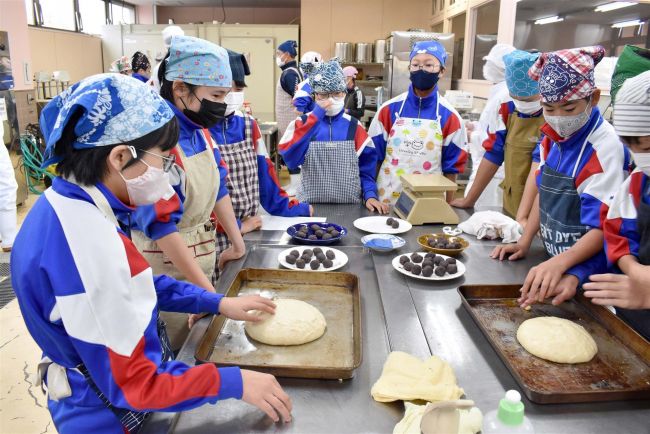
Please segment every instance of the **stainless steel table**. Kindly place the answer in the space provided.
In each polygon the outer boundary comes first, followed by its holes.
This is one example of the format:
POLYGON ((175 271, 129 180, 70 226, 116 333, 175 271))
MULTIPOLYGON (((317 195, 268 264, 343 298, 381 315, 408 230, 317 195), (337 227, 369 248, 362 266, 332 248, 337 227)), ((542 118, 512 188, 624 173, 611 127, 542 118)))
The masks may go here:
MULTIPOLYGON (((491 260, 488 255, 498 241, 480 241, 468 236, 471 245, 459 259, 467 265, 467 272, 463 278, 443 283, 425 283, 396 273, 389 264, 396 253, 383 254, 371 253, 360 247, 360 238, 366 234, 351 225, 355 219, 370 214, 362 206, 344 205, 317 205, 315 214, 347 227, 349 234, 337 248, 361 252, 344 270, 358 274, 363 282, 364 344, 363 364, 353 380, 339 384, 335 382, 291 379, 279 379, 294 401, 294 423, 286 425, 273 424, 258 411, 239 401, 230 400, 177 415, 154 414, 141 432, 148 433, 246 432, 345 433, 370 432, 389 433, 402 414, 402 404, 378 404, 369 396, 370 388, 381 372, 381 367, 389 350, 405 351, 422 358, 434 354, 448 361, 454 369, 459 384, 484 413, 495 408, 507 389, 517 388, 516 382, 461 304, 457 289, 461 284, 521 283, 531 267, 546 258, 540 243, 536 242, 525 260, 513 262, 491 260)), ((536 405, 524 398, 527 414, 531 419, 537 433, 650 433, 650 401, 632 401, 604 403, 550 405, 536 405)), ((247 244, 257 246, 244 258, 226 269, 219 285, 221 292, 226 288, 242 265, 276 267, 277 248, 266 245, 278 243, 283 233, 279 231, 247 234, 247 244)), ((193 353, 209 322, 204 318, 192 331, 179 356, 184 362, 193 363, 193 353)), ((401 251, 416 251, 418 235, 440 230, 440 226, 416 226, 404 236, 408 243, 401 251)), ((462 220, 469 216, 471 211, 456 210, 462 220)))

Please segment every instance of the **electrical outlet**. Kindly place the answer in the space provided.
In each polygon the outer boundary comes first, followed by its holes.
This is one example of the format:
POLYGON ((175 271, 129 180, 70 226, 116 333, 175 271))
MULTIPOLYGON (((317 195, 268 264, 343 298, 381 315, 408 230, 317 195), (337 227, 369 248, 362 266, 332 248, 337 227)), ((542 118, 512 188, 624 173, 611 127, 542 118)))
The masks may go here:
POLYGON ((24 61, 23 63, 24 83, 27 84, 31 84, 32 80, 31 67, 29 62, 24 61))

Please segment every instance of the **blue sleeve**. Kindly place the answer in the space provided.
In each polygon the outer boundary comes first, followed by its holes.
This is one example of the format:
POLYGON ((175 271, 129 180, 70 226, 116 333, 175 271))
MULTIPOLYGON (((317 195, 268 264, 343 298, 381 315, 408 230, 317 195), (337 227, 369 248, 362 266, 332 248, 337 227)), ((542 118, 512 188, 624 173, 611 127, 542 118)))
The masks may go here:
POLYGON ((301 113, 309 113, 312 109, 313 104, 313 99, 309 96, 298 96, 293 98, 293 103, 294 107, 301 113))
POLYGON ((293 69, 288 69, 282 73, 280 80, 282 89, 287 93, 293 97, 295 93, 297 84, 299 83, 299 76, 293 69))
POLYGON ((499 130, 495 134, 491 149, 487 150, 484 155, 487 160, 498 166, 502 166, 505 156, 506 136, 507 130, 499 130))
POLYGON ((377 153, 374 147, 371 139, 361 125, 357 125, 357 130, 355 134, 355 148, 362 149, 361 153, 358 157, 359 171, 361 186, 363 193, 364 203, 369 199, 373 198, 378 199, 376 180, 377 160, 377 153))
POLYGON ((274 215, 288 217, 309 216, 309 204, 305 202, 301 203, 296 199, 291 199, 287 193, 281 187, 277 178, 274 166, 268 158, 262 155, 257 155, 260 196, 260 202, 262 206, 269 214, 274 215))
POLYGON ((227 186, 228 167, 225 162, 221 156, 217 146, 213 146, 213 151, 217 165, 219 173, 220 179, 220 183, 219 188, 217 193, 216 202, 220 200, 225 196, 229 194, 227 186))
POLYGON ((566 273, 573 275, 579 279, 579 285, 581 285, 589 280, 589 276, 595 274, 599 274, 608 272, 608 267, 605 252, 604 250, 587 260, 570 268, 566 273))
POLYGON ((223 295, 214 293, 189 283, 177 280, 165 275, 161 275, 154 278, 154 284, 157 293, 159 306, 161 310, 172 312, 197 313, 206 313, 219 314, 219 305, 223 295))
POLYGON ((540 135, 540 142, 538 142, 533 151, 532 156, 532 162, 535 163, 539 164, 541 162, 540 153, 540 147, 541 139, 543 138, 543 134, 541 137, 540 135))
POLYGON ((317 131, 317 126, 324 117, 326 112, 322 107, 316 104, 314 110, 306 116, 294 120, 288 127, 278 146, 279 152, 288 168, 292 170, 303 164, 310 143, 317 131))

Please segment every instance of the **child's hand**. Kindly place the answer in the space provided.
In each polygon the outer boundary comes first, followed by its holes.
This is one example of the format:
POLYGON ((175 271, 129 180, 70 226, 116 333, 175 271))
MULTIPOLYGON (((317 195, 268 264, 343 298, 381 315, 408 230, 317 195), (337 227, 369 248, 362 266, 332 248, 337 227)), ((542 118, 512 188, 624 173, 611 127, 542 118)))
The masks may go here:
MULTIPOLYGON (((552 301, 552 305, 558 305, 574 297, 576 293, 579 282, 578 278, 569 274, 564 274, 556 286, 545 293, 546 298, 550 297, 554 297, 552 301)), ((518 300, 520 303, 522 308, 524 308, 542 300, 529 294, 528 299, 522 300, 523 297, 518 300)))
POLYGON ((274 315, 276 306, 270 299, 256 295, 249 295, 251 296, 228 297, 224 297, 219 304, 219 313, 228 318, 235 320, 241 320, 257 322, 261 320, 261 317, 249 312, 255 310, 266 312, 274 315))
POLYGON ((450 202, 450 206, 463 209, 470 208, 471 208, 475 205, 466 199, 468 198, 458 198, 460 199, 455 199, 450 202))
POLYGON ((250 232, 255 231, 260 229, 262 225, 262 221, 260 216, 256 215, 248 218, 243 221, 241 227, 241 234, 243 235, 250 232))
POLYGON ((504 260, 508 255, 508 259, 512 261, 524 258, 527 254, 529 248, 518 242, 517 243, 497 246, 489 256, 494 259, 504 260))
POLYGON ((630 275, 620 274, 602 274, 590 276, 591 282, 585 283, 583 286, 585 296, 592 299, 592 303, 600 305, 608 305, 630 309, 646 309, 650 308, 650 266, 638 265, 632 269, 630 275))
POLYGON ((549 296, 558 294, 557 289, 558 285, 563 278, 566 268, 558 257, 554 257, 530 269, 524 284, 520 290, 522 295, 519 300, 520 304, 524 302, 528 299, 540 302, 544 301, 549 296))
POLYGON ((376 199, 375 198, 371 198, 367 200, 365 205, 368 210, 372 212, 376 211, 381 214, 387 214, 389 210, 389 206, 386 204, 380 202, 376 199))

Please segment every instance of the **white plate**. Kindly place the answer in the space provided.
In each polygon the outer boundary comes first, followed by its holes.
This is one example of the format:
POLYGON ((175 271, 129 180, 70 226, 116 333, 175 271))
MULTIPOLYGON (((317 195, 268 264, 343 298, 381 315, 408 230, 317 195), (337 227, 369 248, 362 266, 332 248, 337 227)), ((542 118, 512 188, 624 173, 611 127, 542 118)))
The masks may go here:
POLYGON ((392 219, 399 221, 399 227, 395 229, 385 223, 390 216, 370 216, 357 219, 353 223, 355 227, 363 231, 379 234, 400 234, 409 231, 413 226, 407 221, 394 217, 392 219))
POLYGON ((320 272, 329 271, 333 271, 341 268, 347 264, 348 258, 346 254, 339 250, 327 247, 319 246, 312 246, 306 245, 304 246, 294 246, 282 251, 278 256, 278 260, 281 266, 292 270, 311 271, 320 272), (330 268, 326 268, 321 264, 317 270, 312 270, 308 263, 304 269, 300 269, 294 264, 290 264, 284 259, 291 251, 296 250, 302 255, 303 251, 309 249, 313 250, 313 249, 319 247, 322 249, 325 255, 328 250, 332 250, 335 254, 335 258, 333 261, 333 266, 330 268))
MULTIPOLYGON (((466 269, 463 263, 457 260, 456 261, 458 272, 452 275, 446 274, 441 277, 434 274, 430 277, 426 277, 421 275, 415 275, 408 271, 404 269, 402 265, 399 261, 399 258, 404 255, 410 257, 413 252, 407 252, 409 253, 404 253, 397 256, 392 260, 392 265, 396 270, 405 275, 414 278, 422 280, 437 281, 449 280, 454 279, 460 277, 465 273, 466 269)), ((440 256, 444 258, 444 259, 451 258, 450 256, 436 254, 436 256, 440 256)), ((416 252, 423 256, 428 252, 416 252)))

